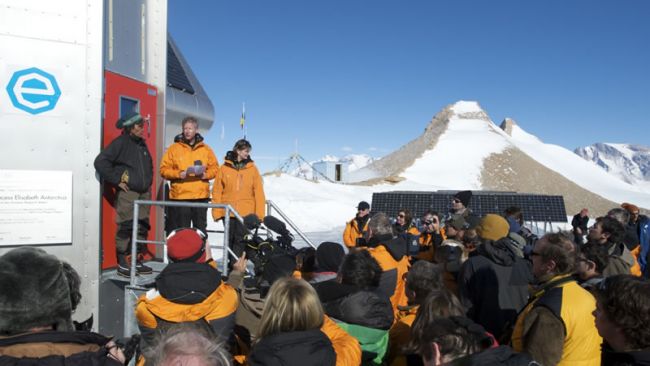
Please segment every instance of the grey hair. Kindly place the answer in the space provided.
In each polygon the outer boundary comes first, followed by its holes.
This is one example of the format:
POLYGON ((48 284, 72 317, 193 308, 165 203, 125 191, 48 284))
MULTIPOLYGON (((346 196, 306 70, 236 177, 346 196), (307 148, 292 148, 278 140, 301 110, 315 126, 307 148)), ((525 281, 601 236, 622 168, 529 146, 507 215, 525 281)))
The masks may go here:
POLYGON ((183 119, 181 125, 181 126, 183 129, 186 123, 191 123, 195 124, 195 125, 198 130, 199 126, 199 123, 197 118, 192 116, 188 116, 184 118, 183 119))
POLYGON ((607 214, 607 216, 611 217, 615 219, 625 226, 626 225, 628 224, 630 217, 630 213, 626 209, 620 208, 614 208, 610 210, 609 210, 607 214))
POLYGON ((381 235, 392 234, 393 230, 389 218, 384 212, 380 212, 372 216, 368 224, 369 230, 371 230, 373 235, 381 235))
POLYGON ((194 324, 179 324, 171 327, 163 334, 158 339, 150 354, 146 355, 148 365, 160 366, 175 365, 181 360, 192 357, 197 358, 205 365, 216 366, 231 366, 231 357, 223 343, 219 341, 205 330, 194 324))

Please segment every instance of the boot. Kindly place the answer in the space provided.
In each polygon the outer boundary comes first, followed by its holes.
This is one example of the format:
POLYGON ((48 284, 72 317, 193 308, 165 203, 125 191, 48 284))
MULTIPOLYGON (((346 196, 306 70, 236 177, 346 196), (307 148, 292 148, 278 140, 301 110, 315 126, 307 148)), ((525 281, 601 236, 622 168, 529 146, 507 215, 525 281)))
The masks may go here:
POLYGON ((142 262, 142 259, 145 257, 141 254, 137 254, 136 265, 136 273, 139 274, 149 274, 153 273, 153 269, 142 262))
POLYGON ((126 254, 122 254, 118 253, 117 256, 117 263, 118 261, 117 271, 116 271, 119 276, 125 277, 129 278, 131 274, 130 269, 130 264, 127 260, 126 254))

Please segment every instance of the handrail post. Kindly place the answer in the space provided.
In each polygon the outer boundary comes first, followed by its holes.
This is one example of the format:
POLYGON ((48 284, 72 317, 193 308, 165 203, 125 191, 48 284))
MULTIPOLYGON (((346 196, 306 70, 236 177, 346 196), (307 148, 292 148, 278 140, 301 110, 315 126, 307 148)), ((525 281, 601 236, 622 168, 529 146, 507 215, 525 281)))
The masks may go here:
POLYGON ((281 217, 285 220, 287 224, 289 224, 304 241, 313 248, 317 248, 295 224, 294 222, 277 207, 273 201, 269 200, 267 200, 267 204, 268 204, 276 210, 281 217))
MULTIPOLYGON (((131 287, 135 285, 136 274, 137 246, 138 241, 137 236, 138 224, 139 210, 140 208, 137 200, 134 204, 132 232, 131 245, 131 253, 130 270, 130 274, 129 278, 131 287)), ((119 262, 118 265, 119 268, 119 262)))
MULTIPOLYGON (((229 239, 230 229, 230 211, 229 206, 225 208, 224 225, 224 245, 223 243, 224 248, 229 248, 230 238, 229 239)), ((222 255, 223 265, 223 272, 224 276, 228 276, 228 261, 229 259, 227 254, 227 250, 224 250, 222 255)))

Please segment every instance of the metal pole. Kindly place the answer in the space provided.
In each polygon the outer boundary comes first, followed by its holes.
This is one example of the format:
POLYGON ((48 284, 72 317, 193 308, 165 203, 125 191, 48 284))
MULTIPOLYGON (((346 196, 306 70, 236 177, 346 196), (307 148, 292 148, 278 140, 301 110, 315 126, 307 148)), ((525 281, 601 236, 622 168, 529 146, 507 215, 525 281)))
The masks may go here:
POLYGON ((136 271, 137 243, 138 222, 139 212, 139 204, 137 200, 134 202, 133 219, 132 231, 131 250, 130 277, 130 285, 135 286, 136 271))
POLYGON ((316 247, 306 236, 281 210, 270 200, 267 201, 278 213, 296 232, 305 242, 313 248, 317 248, 316 247))
MULTIPOLYGON (((225 210, 224 223, 224 245, 223 243, 224 248, 229 248, 230 238, 229 239, 230 223, 230 211, 228 206, 225 210)), ((228 276, 228 264, 227 264, 229 259, 227 255, 227 251, 225 249, 222 256, 223 264, 223 272, 224 276, 228 276)))

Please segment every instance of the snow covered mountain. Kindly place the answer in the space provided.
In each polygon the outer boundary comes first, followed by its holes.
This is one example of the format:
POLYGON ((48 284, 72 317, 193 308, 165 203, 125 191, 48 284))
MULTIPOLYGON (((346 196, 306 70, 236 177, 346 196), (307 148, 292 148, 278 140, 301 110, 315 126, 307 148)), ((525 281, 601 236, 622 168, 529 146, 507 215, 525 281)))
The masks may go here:
POLYGON ((322 181, 316 183, 282 174, 264 176, 266 196, 275 203, 306 232, 337 230, 356 213, 356 204, 362 200, 371 201, 373 192, 392 191, 421 191, 465 189, 511 191, 526 193, 557 194, 564 196, 568 216, 587 206, 594 215, 603 215, 607 210, 624 202, 632 202, 644 208, 650 208, 650 190, 643 186, 626 182, 563 147, 545 143, 524 130, 513 120, 507 119, 498 127, 476 102, 461 101, 442 109, 429 123, 422 134, 395 151, 348 174, 357 184, 338 184, 322 181))
POLYGON ((629 183, 634 184, 642 182, 646 182, 650 184, 650 148, 645 146, 624 144, 604 143, 598 143, 584 147, 576 148, 574 152, 586 160, 591 161, 610 173, 629 183))

